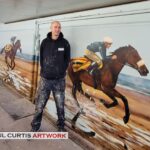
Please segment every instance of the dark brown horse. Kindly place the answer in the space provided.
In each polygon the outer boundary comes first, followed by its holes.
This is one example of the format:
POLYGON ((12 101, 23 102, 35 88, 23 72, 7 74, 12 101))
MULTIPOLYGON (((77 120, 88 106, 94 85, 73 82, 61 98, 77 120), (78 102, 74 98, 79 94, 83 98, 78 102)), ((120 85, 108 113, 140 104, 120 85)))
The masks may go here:
MULTIPOLYGON (((117 59, 113 60, 112 59, 104 60, 103 63, 104 65, 102 69, 97 71, 96 79, 98 84, 98 85, 97 89, 103 91, 112 101, 112 103, 108 103, 104 100, 100 99, 100 102, 104 104, 105 107, 110 108, 115 106, 118 105, 118 101, 117 101, 116 97, 120 98, 123 101, 125 109, 125 115, 123 118, 124 123, 128 123, 130 115, 128 104, 128 102, 125 96, 124 96, 115 89, 116 84, 118 77, 119 74, 123 67, 126 65, 130 66, 135 69, 139 72, 141 76, 146 76, 149 72, 143 61, 139 55, 136 49, 129 45, 130 46, 121 47, 112 54, 117 56, 117 59)), ((82 70, 78 72, 73 72, 72 65, 72 60, 68 68, 68 73, 73 84, 72 91, 73 97, 75 98, 78 105, 80 107, 80 106, 77 100, 76 95, 77 90, 81 93, 85 95, 86 97, 91 98, 88 94, 83 91, 82 88, 81 84, 82 82, 92 87, 94 87, 92 78, 88 73, 87 71, 83 70, 82 70)), ((72 120, 72 123, 76 124, 75 123, 81 113, 84 111, 80 108, 80 110, 75 116, 72 120)))
POLYGON ((5 49, 5 45, 1 52, 1 54, 5 51, 5 61, 9 70, 10 67, 12 71, 13 70, 15 66, 15 59, 16 53, 19 48, 21 54, 22 50, 21 47, 21 43, 20 40, 17 40, 13 46, 12 46, 11 50, 7 51, 6 52, 5 49), (8 58, 10 58, 10 62, 9 63, 8 58))

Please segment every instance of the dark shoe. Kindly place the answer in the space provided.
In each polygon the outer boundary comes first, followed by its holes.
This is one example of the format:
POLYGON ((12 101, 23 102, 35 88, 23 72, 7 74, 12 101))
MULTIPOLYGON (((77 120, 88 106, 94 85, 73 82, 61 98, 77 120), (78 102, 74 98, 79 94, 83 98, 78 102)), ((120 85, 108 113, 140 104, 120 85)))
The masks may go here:
POLYGON ((30 132, 38 132, 40 128, 41 124, 39 123, 35 123, 31 122, 31 128, 30 132))
POLYGON ((88 69, 88 73, 92 76, 93 80, 94 88, 97 89, 97 85, 96 76, 96 71, 98 67, 98 64, 94 62, 88 69))
POLYGON ((94 88, 97 89, 97 85, 96 74, 96 70, 92 70, 92 76, 93 80, 94 88))
POLYGON ((91 75, 92 75, 94 70, 97 69, 98 65, 96 62, 92 62, 88 69, 88 73, 91 75))
POLYGON ((39 128, 33 128, 29 131, 32 132, 38 132, 39 130, 39 128))
POLYGON ((58 128, 58 132, 66 132, 68 131, 64 128, 58 128))
POLYGON ((88 72, 91 76, 92 75, 94 70, 93 66, 91 66, 88 68, 88 72))
POLYGON ((93 78, 94 84, 94 89, 97 89, 97 82, 95 78, 93 78))

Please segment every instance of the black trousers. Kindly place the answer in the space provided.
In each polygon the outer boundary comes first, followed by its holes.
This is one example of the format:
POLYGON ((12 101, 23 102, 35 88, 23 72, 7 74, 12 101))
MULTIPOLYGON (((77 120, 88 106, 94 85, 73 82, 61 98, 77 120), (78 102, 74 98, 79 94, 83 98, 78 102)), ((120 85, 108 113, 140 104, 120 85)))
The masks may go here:
POLYGON ((55 80, 49 80, 42 77, 41 77, 35 99, 35 114, 31 123, 32 128, 35 128, 33 129, 38 130, 40 128, 42 119, 43 109, 44 109, 46 105, 48 100, 51 93, 52 91, 55 102, 57 111, 58 120, 58 122, 57 124, 58 128, 64 128, 65 115, 64 110, 65 91, 65 80, 64 78, 55 80))

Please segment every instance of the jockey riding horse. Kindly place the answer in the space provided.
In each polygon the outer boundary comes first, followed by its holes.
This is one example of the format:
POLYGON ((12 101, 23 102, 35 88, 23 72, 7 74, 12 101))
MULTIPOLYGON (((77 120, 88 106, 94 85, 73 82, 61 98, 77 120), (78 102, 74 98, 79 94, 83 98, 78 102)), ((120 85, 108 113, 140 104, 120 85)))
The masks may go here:
MULTIPOLYGON (((97 88, 96 73, 97 69, 98 69, 102 68, 103 64, 102 65, 102 61, 103 60, 110 58, 112 59, 116 59, 116 56, 115 55, 111 56, 106 56, 106 49, 110 48, 112 44, 113 41, 111 37, 104 37, 103 41, 101 42, 96 42, 92 43, 89 45, 88 45, 86 50, 85 51, 85 57, 86 57, 92 61, 91 65, 87 68, 89 69, 87 70, 90 75, 92 75, 94 84, 94 88, 96 89, 97 88), (98 55, 94 53, 99 52, 101 56, 102 60, 101 60, 100 57, 96 56, 98 55)), ((82 67, 84 67, 83 65, 82 67)))

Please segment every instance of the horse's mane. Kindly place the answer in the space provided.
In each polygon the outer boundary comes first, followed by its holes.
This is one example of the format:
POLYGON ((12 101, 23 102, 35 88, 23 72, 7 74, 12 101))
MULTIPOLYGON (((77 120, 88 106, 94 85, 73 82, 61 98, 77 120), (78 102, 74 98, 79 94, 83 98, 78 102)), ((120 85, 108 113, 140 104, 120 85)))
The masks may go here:
POLYGON ((20 42, 20 40, 18 40, 14 43, 16 43, 20 42))
POLYGON ((126 46, 124 46, 120 47, 113 52, 113 54, 116 54, 121 51, 125 50, 126 51, 131 48, 134 48, 130 45, 126 46))
MULTIPOLYGON (((117 55, 118 57, 118 55, 122 57, 126 56, 125 55, 125 53, 129 52, 129 50, 134 49, 131 45, 126 45, 128 46, 123 46, 118 48, 113 52, 112 53, 111 57, 113 55, 117 55)), ((102 61, 105 63, 111 63, 112 61, 112 59, 110 58, 102 61)))

